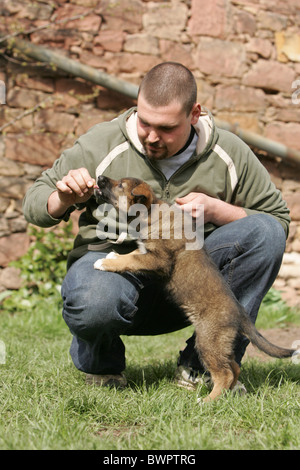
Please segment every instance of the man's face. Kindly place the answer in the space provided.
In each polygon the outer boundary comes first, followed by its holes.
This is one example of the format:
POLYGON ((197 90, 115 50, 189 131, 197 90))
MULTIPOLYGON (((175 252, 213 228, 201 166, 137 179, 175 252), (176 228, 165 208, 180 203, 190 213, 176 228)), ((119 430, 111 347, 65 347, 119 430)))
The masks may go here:
POLYGON ((189 116, 182 109, 182 105, 175 100, 167 106, 155 107, 151 105, 145 100, 142 94, 138 97, 137 108, 137 130, 139 138, 144 147, 148 158, 154 160, 159 160, 171 157, 177 153, 186 143, 189 137, 191 130, 191 125, 195 125, 198 120, 201 112, 201 108, 199 104, 195 104, 189 116))

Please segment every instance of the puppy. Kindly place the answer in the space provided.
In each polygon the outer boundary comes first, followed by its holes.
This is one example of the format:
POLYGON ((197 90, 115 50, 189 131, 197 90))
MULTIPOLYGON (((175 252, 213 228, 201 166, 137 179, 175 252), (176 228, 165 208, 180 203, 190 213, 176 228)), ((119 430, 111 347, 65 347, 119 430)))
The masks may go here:
POLYGON ((118 210, 128 213, 134 204, 142 204, 144 208, 140 233, 139 248, 128 254, 122 255, 114 253, 103 259, 96 261, 93 268, 105 271, 122 272, 126 271, 147 273, 160 276, 162 284, 172 298, 183 310, 195 329, 196 340, 195 345, 201 361, 210 373, 213 384, 212 392, 203 400, 208 401, 217 399, 225 391, 233 388, 238 380, 240 369, 234 358, 234 347, 238 337, 244 335, 257 347, 268 355, 279 358, 290 357, 296 350, 281 348, 268 342, 256 329, 243 307, 239 304, 224 280, 221 274, 207 253, 204 248, 193 250, 187 249, 187 241, 182 230, 181 237, 175 236, 174 223, 176 211, 170 212, 171 216, 168 221, 163 220, 160 209, 165 202, 158 200, 149 185, 137 178, 126 178, 116 181, 100 175, 95 191, 96 199, 110 203, 118 210), (166 224, 170 225, 170 237, 162 237, 166 224))

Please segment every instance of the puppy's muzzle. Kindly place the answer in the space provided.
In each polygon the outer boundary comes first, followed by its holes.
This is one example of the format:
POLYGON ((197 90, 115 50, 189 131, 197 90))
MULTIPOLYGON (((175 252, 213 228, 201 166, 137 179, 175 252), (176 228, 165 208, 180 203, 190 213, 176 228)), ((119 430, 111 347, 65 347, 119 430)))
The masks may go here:
POLYGON ((111 181, 110 179, 102 175, 100 175, 97 180, 97 184, 95 188, 94 194, 98 203, 103 202, 103 200, 109 202, 110 199, 111 181))

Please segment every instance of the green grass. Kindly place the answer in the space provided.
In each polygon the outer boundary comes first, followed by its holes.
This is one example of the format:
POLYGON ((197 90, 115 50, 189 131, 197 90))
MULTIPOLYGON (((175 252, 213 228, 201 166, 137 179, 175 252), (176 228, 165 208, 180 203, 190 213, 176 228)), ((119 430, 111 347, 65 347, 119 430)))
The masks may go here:
MULTIPOLYGON (((178 353, 191 333, 191 328, 167 335, 156 337, 124 337, 127 354, 127 365, 126 374, 130 385, 125 390, 119 391, 85 385, 83 374, 76 370, 71 361, 68 351, 71 337, 62 319, 56 302, 41 298, 39 303, 33 302, 33 308, 13 313, 3 309, 0 315, 0 338, 6 345, 5 363, 0 365, 0 449, 20 449, 176 450, 221 449, 296 449, 300 447, 300 396, 299 391, 300 367, 288 360, 261 363, 255 360, 247 360, 243 365, 241 379, 248 389, 248 394, 243 397, 229 395, 211 404, 199 406, 196 401, 197 396, 205 396, 208 391, 204 388, 195 393, 178 388, 173 382, 178 353)), ((268 321, 268 328, 282 316, 280 309, 275 310, 268 321)))

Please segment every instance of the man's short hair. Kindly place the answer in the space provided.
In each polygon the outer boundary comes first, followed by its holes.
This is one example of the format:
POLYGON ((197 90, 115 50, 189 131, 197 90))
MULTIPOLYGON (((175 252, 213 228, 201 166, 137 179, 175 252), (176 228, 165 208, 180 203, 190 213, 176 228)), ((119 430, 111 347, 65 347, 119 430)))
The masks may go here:
POLYGON ((188 116, 197 100, 197 87, 195 79, 191 71, 181 64, 174 62, 164 62, 153 67, 144 77, 140 85, 138 95, 142 94, 146 101, 153 106, 167 106, 173 101, 177 101, 182 104, 183 111, 184 110, 188 116))

